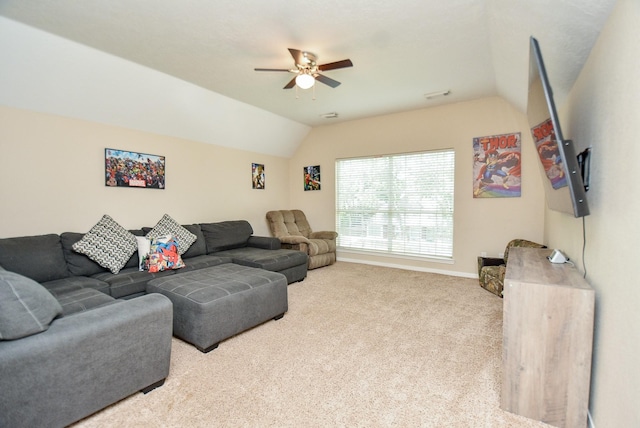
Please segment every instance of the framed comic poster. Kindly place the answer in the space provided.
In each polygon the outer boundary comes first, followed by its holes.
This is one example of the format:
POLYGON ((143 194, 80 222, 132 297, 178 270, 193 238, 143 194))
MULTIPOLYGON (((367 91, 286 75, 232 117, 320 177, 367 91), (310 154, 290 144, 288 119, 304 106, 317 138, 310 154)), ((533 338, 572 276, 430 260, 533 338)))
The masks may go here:
POLYGON ((252 163, 252 189, 265 189, 265 169, 264 164, 252 163))
POLYGON ((307 166, 303 168, 304 191, 308 191, 317 190, 321 190, 320 164, 315 166, 307 166))
POLYGON ((521 133, 505 134, 473 138, 473 198, 521 197, 521 133))
POLYGON ((156 155, 105 148, 105 185, 109 187, 129 187, 140 188, 165 189, 165 157, 156 155))

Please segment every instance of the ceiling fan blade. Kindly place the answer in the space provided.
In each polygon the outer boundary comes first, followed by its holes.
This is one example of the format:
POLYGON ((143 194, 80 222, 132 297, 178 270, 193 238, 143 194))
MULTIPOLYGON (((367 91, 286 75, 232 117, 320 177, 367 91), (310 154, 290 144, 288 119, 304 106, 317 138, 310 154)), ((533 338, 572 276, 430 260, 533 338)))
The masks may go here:
POLYGON ((262 68, 254 68, 255 71, 271 71, 284 72, 288 72, 291 70, 287 69, 280 69, 262 68))
POLYGON ((295 49, 290 48, 288 49, 294 60, 296 64, 304 65, 305 64, 303 52, 295 49))
POLYGON ((318 66, 318 70, 322 71, 326 71, 336 69, 350 67, 354 66, 353 65, 352 61, 349 59, 339 61, 325 64, 321 65, 318 66))
POLYGON ((293 88, 296 84, 296 77, 295 77, 282 89, 289 89, 293 88))
POLYGON ((315 79, 320 82, 325 84, 333 88, 334 88, 340 85, 341 83, 335 80, 320 74, 316 74, 318 75, 314 75, 315 79))

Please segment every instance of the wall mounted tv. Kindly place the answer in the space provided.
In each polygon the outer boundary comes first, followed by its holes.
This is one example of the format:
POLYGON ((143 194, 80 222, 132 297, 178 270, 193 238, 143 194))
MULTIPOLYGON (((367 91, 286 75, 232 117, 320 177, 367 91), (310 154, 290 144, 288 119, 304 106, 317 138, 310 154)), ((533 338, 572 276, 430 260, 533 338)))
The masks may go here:
POLYGON ((543 179, 548 209, 572 214, 576 217, 583 217, 590 214, 586 196, 590 158, 588 149, 577 155, 572 141, 564 139, 559 122, 556 108, 538 41, 532 36, 530 42, 530 60, 527 116, 533 139, 540 158, 544 178, 543 179))

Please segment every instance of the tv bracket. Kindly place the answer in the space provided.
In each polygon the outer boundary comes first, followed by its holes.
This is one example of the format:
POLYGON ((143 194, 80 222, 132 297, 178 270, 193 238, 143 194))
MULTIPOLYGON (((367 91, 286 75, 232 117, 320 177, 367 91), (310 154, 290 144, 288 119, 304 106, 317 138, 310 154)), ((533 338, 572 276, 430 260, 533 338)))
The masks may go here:
POLYGON ((591 149, 589 146, 577 155, 577 159, 580 170, 585 191, 589 191, 590 179, 590 159, 591 149))

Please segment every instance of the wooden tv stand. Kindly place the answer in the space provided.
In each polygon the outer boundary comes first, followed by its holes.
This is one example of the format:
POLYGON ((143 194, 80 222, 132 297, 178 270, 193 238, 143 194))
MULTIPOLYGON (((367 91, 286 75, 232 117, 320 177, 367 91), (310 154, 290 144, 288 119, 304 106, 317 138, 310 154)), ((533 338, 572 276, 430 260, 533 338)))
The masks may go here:
POLYGON ((589 397, 593 339, 595 292, 577 270, 571 264, 553 264, 546 258, 553 250, 515 247, 510 250, 504 283, 503 336, 503 378, 501 396, 501 409, 560 427, 586 427, 589 397))

